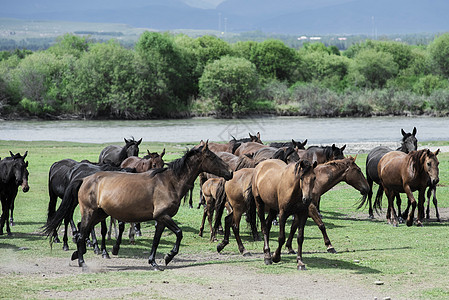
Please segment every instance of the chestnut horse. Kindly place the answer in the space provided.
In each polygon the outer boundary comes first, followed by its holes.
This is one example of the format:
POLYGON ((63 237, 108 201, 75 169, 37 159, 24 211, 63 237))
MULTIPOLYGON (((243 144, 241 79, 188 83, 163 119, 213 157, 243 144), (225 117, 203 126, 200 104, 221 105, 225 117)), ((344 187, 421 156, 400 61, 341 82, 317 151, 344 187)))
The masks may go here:
POLYGON ((150 169, 161 168, 164 166, 164 162, 163 157, 165 153, 165 147, 160 155, 156 152, 151 153, 147 150, 148 153, 147 158, 142 158, 135 156, 131 156, 127 158, 121 163, 120 168, 135 168, 137 173, 141 173, 150 170, 150 169))
POLYGON ((165 227, 169 228, 176 236, 176 242, 170 253, 165 256, 165 264, 169 263, 178 252, 182 237, 182 231, 172 218, 177 213, 182 198, 193 185, 195 180, 201 172, 208 172, 228 179, 232 179, 232 173, 225 162, 208 149, 207 142, 204 146, 192 148, 181 158, 169 163, 167 168, 159 169, 150 172, 138 173, 100 172, 80 180, 75 181, 70 184, 65 194, 62 202, 53 219, 47 222, 43 232, 49 236, 58 228, 66 215, 72 213, 73 203, 79 202, 81 217, 77 239, 77 250, 72 255, 72 260, 77 259, 79 266, 86 266, 83 256, 86 251, 86 238, 94 225, 103 220, 109 215, 125 222, 140 222, 152 220, 156 220, 156 228, 149 259, 149 263, 154 270, 161 270, 156 261, 156 251, 165 227))
MULTIPOLYGON (((394 150, 384 146, 379 146, 372 149, 368 154, 366 161, 366 176, 368 183, 370 186, 370 190, 368 194, 369 217, 373 219, 374 217, 372 202, 373 188, 373 182, 379 184, 380 181, 377 168, 380 160, 386 153, 393 151, 394 150)), ((402 128, 401 130, 402 138, 400 147, 395 151, 400 151, 406 153, 417 150, 417 141, 416 136, 417 130, 414 126, 412 133, 406 133, 402 128)), ((383 190, 379 185, 379 187, 376 195, 376 199, 378 197, 382 198, 383 190)), ((396 198, 400 215, 400 210, 401 200, 399 196, 396 198)), ((357 207, 361 209, 361 206, 357 207)))
MULTIPOLYGON (((387 217, 388 223, 398 226, 398 219, 393 204, 394 197, 401 193, 406 193, 409 201, 411 202, 412 208, 406 222, 407 226, 413 225, 414 214, 417 204, 418 206, 417 225, 422 227, 422 221, 424 214, 425 190, 429 185, 434 186, 439 182, 439 162, 437 158, 439 151, 433 152, 428 149, 413 151, 407 154, 400 151, 393 151, 385 154, 379 162, 378 167, 378 172, 381 186, 382 186, 388 199, 388 204, 387 217), (413 195, 413 191, 418 191, 418 203, 416 201, 413 195)), ((375 204, 376 208, 381 206, 381 197, 376 197, 375 204)))
POLYGON ((252 181, 252 190, 256 204, 257 210, 261 225, 264 238, 264 258, 265 264, 270 264, 273 262, 279 262, 281 258, 281 250, 285 240, 285 224, 288 216, 293 215, 299 220, 297 263, 298 270, 306 269, 302 257, 302 246, 304 239, 304 228, 308 215, 308 208, 312 200, 312 193, 316 177, 314 170, 317 164, 315 161, 312 165, 308 160, 302 160, 296 163, 288 165, 280 160, 275 159, 272 159, 261 162, 255 169, 252 181), (278 247, 271 257, 269 243, 269 234, 272 222, 278 212, 279 214, 279 230, 278 247), (268 210, 268 216, 265 221, 265 211, 268 210))
MULTIPOLYGON (((331 253, 336 253, 336 252, 329 239, 326 232, 325 226, 318 211, 319 211, 321 196, 339 183, 343 181, 362 193, 362 201, 365 199, 369 189, 368 183, 363 173, 356 163, 356 157, 348 157, 343 159, 331 161, 324 164, 318 165, 315 169, 316 178, 313 190, 313 197, 311 205, 309 207, 309 215, 318 226, 322 233, 327 251, 331 253)), ((296 218, 291 227, 290 233, 286 243, 289 253, 294 254, 295 252, 292 248, 292 244, 293 236, 297 228, 296 218)))

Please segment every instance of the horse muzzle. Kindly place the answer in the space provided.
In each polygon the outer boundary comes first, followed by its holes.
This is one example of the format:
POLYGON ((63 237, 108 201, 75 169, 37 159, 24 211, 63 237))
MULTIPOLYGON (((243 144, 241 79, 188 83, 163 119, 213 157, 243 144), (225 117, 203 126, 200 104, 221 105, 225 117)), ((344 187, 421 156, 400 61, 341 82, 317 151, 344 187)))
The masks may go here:
POLYGON ((29 191, 29 186, 26 182, 25 184, 23 183, 21 184, 22 188, 22 191, 25 193, 29 191))
POLYGON ((310 197, 303 197, 302 200, 303 204, 306 205, 310 205, 311 201, 312 203, 312 198, 310 197))

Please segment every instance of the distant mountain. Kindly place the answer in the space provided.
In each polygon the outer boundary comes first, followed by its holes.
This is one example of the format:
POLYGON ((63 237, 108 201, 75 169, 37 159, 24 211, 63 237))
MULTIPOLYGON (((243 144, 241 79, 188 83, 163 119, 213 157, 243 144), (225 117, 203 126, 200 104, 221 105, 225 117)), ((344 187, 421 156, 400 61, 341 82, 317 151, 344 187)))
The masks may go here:
POLYGON ((382 34, 428 32, 440 32, 449 30, 449 19, 446 15, 449 10, 449 0, 376 0, 312 0, 308 1, 300 0, 179 0, 131 0, 124 2, 120 0, 84 0, 72 1, 50 0, 33 0, 9 1, 1 0, 0 17, 41 20, 57 20, 91 22, 123 23, 136 27, 151 28, 161 30, 184 29, 206 29, 236 32, 259 30, 267 32, 294 34, 382 34))

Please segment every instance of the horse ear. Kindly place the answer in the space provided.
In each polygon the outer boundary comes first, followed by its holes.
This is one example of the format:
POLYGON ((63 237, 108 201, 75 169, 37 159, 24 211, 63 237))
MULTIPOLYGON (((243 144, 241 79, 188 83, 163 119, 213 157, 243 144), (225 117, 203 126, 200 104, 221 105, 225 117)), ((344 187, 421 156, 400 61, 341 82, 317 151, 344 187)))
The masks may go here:
POLYGON ((14 155, 10 150, 9 152, 11 157, 14 157, 14 155))
POLYGON ((137 140, 137 145, 141 145, 140 144, 142 141, 142 137, 138 142, 137 140))
POLYGON ((124 139, 124 140, 127 145, 129 141, 125 138, 124 139))
POLYGON ((308 140, 306 138, 302 144, 303 147, 305 147, 305 145, 306 145, 308 140))
POLYGON ((160 155, 161 159, 165 154, 165 147, 160 155))
POLYGON ((23 156, 23 159, 25 159, 28 153, 28 152, 27 150, 23 156))
POLYGON ((151 152, 150 154, 149 149, 147 149, 147 154, 150 155, 151 155, 151 152))
POLYGON ((335 150, 336 147, 335 144, 332 144, 332 150, 335 150))
POLYGON ((260 132, 256 132, 258 133, 256 134, 258 139, 260 140, 260 132))
POLYGON ((346 147, 346 143, 341 149, 342 153, 346 147))
POLYGON ((202 150, 204 153, 208 148, 208 139, 204 144, 204 146, 202 150))
POLYGON ((401 128, 401 132, 404 137, 406 136, 406 134, 404 130, 402 129, 401 128))
POLYGON ((417 131, 416 127, 414 127, 412 134, 414 137, 416 135, 417 131))
POLYGON ((440 153, 440 149, 436 149, 438 150, 433 154, 436 156, 440 153))

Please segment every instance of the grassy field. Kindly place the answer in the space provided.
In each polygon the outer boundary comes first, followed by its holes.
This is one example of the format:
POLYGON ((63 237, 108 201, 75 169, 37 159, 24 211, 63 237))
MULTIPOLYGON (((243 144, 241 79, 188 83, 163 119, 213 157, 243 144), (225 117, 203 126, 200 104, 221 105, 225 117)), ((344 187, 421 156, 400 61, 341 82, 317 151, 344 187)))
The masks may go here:
MULTIPOLYGON (((391 291, 405 299, 447 299, 449 295, 448 278, 449 252, 447 248, 449 237, 449 152, 438 155, 440 162, 440 182, 437 192, 442 219, 441 223, 436 222, 433 208, 431 212, 431 220, 424 223, 424 227, 408 227, 402 223, 397 229, 386 224, 383 211, 374 221, 367 218, 367 210, 356 210, 356 204, 360 197, 359 193, 343 183, 323 196, 321 207, 329 236, 338 253, 334 255, 326 253, 320 230, 309 220, 304 245, 304 260, 309 270, 300 274, 304 278, 321 278, 347 280, 349 287, 353 281, 372 289, 374 281, 381 281, 385 284, 375 288, 385 292, 391 291)), ((186 284, 210 284, 215 278, 185 278, 174 270, 162 272, 152 272, 136 269, 130 269, 114 272, 64 274, 55 281, 38 272, 31 272, 13 267, 36 261, 33 267, 43 260, 66 259, 69 264, 71 252, 62 252, 60 244, 54 244, 51 250, 47 239, 40 232, 41 226, 45 223, 48 200, 47 182, 49 169, 52 163, 65 158, 97 160, 100 151, 107 145, 52 142, 26 142, 0 141, 0 157, 6 157, 10 151, 23 153, 28 150, 30 191, 25 194, 19 190, 14 213, 16 226, 12 227, 14 237, 0 236, 0 298, 44 298, 42 291, 62 291, 69 292, 85 288, 121 288, 131 285, 143 285, 150 281, 163 284, 166 280, 186 284)), ((216 251, 216 243, 210 243, 207 232, 203 238, 197 236, 203 210, 191 209, 184 203, 174 219, 183 229, 184 236, 180 251, 183 257, 213 256, 216 251)), ((222 252, 232 258, 231 264, 237 264, 254 270, 255 274, 270 274, 274 276, 285 274, 296 276, 296 257, 285 252, 280 263, 265 267, 263 259, 240 257, 233 235, 230 243, 222 252)), ((143 223, 143 236, 137 239, 137 245, 130 245, 124 240, 119 257, 137 260, 140 265, 146 265, 153 234, 153 222, 143 223)), ((143 143, 140 147, 142 155, 148 149, 160 152, 165 146, 167 154, 164 158, 168 161, 181 157, 188 144, 143 143)), ((244 244, 250 252, 262 253, 263 242, 252 242, 246 225, 242 223, 241 230, 244 244)), ((171 249, 175 237, 166 229, 158 250, 158 260, 171 249)), ((277 227, 271 236, 271 249, 275 249, 277 242, 277 227)), ((366 155, 358 155, 357 164, 364 170, 366 155)), ((93 252, 89 250, 85 257, 87 265, 92 260, 93 252)), ((198 202, 198 186, 194 193, 194 207, 198 202)), ((128 298, 144 297, 138 294, 128 294, 128 298)), ((214 259, 201 264, 218 264, 214 259)), ((108 241, 108 251, 112 248, 113 241, 108 241)), ((154 298, 164 298, 164 295, 153 295, 154 298)), ((95 298, 107 298, 99 293, 95 298)), ((70 240, 70 246, 73 250, 75 246, 70 240)), ((77 212, 75 219, 80 218, 77 212)), ((119 296, 111 298, 124 298, 119 296)))

